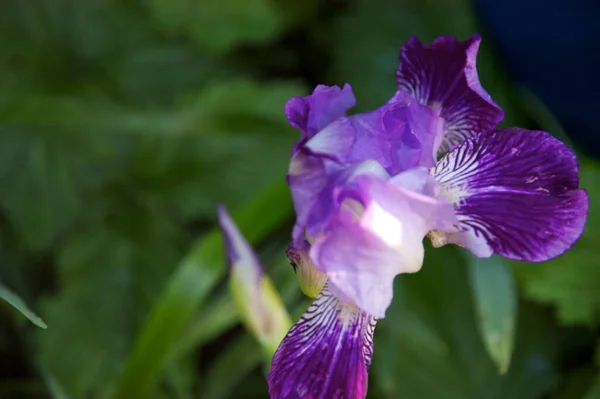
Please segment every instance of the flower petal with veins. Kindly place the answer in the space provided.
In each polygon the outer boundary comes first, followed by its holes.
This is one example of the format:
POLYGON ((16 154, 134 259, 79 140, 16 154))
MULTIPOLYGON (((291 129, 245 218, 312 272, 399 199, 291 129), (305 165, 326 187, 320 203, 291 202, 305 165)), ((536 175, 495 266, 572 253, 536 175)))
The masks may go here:
POLYGON ((575 154, 563 143, 546 132, 512 128, 478 134, 472 137, 446 155, 432 171, 447 196, 454 204, 459 222, 454 230, 432 232, 434 246, 454 243, 467 247, 477 256, 486 257, 495 253, 511 259, 534 262, 546 261, 567 251, 582 234, 586 220, 589 201, 586 191, 579 188, 578 166, 575 154))
POLYGON ((271 369, 267 377, 271 399, 366 399, 368 380, 368 372, 373 352, 373 337, 376 321, 373 317, 361 311, 353 305, 342 303, 330 292, 326 283, 323 290, 297 323, 291 329, 280 345, 274 356, 271 369))
POLYGON ((410 39, 403 45, 400 56, 400 62, 396 75, 399 92, 408 92, 421 103, 428 106, 441 109, 441 116, 445 122, 445 130, 443 140, 439 140, 441 153, 447 151, 452 145, 459 144, 469 137, 481 132, 493 129, 504 117, 503 111, 491 98, 481 85, 476 68, 476 59, 481 39, 480 35, 474 35, 464 42, 460 42, 451 36, 447 35, 436 38, 430 46, 424 46, 420 40, 414 37, 410 39))

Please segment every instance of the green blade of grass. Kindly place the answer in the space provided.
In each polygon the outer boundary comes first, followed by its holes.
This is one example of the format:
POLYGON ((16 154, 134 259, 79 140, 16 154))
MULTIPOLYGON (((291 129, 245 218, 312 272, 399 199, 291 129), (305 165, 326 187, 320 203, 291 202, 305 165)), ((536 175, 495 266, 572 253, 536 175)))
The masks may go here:
POLYGON ((43 320, 32 311, 29 308, 25 302, 15 293, 0 283, 0 298, 4 300, 11 305, 20 312, 35 325, 46 330, 47 326, 43 320))
MULTIPOLYGON (((175 271, 150 313, 136 340, 133 348, 115 388, 114 397, 120 399, 147 398, 151 397, 161 376, 161 372, 171 356, 171 352, 177 348, 178 338, 213 287, 225 273, 224 253, 220 231, 215 228, 200 240, 196 247, 182 261, 175 271)), ((272 186, 243 208, 233 214, 240 228, 251 243, 259 241, 291 215, 292 208, 287 185, 282 182, 272 186)))

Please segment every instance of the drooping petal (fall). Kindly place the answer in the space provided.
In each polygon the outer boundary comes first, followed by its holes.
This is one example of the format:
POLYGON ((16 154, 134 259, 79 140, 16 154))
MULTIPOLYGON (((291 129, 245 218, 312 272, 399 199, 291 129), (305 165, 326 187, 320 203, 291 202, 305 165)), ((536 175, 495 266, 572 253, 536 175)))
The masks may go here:
POLYGON ((323 290, 297 323, 292 327, 277 349, 272 362, 272 367, 267 376, 271 399, 364 399, 367 393, 368 379, 368 372, 373 352, 373 336, 376 320, 371 316, 359 310, 356 306, 339 301, 328 289, 327 283, 323 290))
POLYGON ((451 36, 446 35, 436 38, 430 46, 424 46, 420 40, 414 37, 408 40, 401 49, 400 62, 396 75, 399 92, 404 91, 408 92, 420 102, 431 107, 441 109, 441 116, 445 122, 444 136, 440 143, 440 151, 445 152, 453 145, 458 144, 477 133, 494 129, 504 116, 502 109, 498 107, 481 85, 476 68, 476 58, 481 39, 480 35, 474 35, 464 42, 460 42, 451 36))
POLYGON ((511 128, 479 134, 470 138, 447 154, 432 172, 450 201, 454 203, 459 223, 454 230, 433 232, 431 236, 434 246, 455 243, 466 247, 478 256, 485 257, 495 253, 511 259, 535 262, 546 261, 567 251, 581 235, 586 221, 589 200, 585 190, 579 189, 578 166, 575 154, 563 143, 546 132, 511 128))

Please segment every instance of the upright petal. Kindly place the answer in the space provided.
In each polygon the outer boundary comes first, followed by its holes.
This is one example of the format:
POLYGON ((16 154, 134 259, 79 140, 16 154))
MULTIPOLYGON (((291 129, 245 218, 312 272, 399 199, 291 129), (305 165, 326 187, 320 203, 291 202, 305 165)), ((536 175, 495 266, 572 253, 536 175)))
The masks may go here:
POLYGON ((348 110, 356 105, 356 101, 350 85, 346 83, 342 90, 337 86, 332 86, 318 85, 311 95, 303 97, 297 96, 290 99, 285 106, 285 114, 291 125, 301 131, 301 138, 294 148, 294 153, 303 142, 312 137, 318 132, 335 120, 344 116, 348 110))
POLYGON ((373 336, 376 320, 353 305, 343 303, 330 293, 327 283, 317 298, 300 319, 290 330, 279 346, 272 361, 272 367, 267 377, 271 399, 364 399, 367 393, 368 379, 367 373, 371 362, 373 351, 373 336))
POLYGON ((454 230, 432 232, 431 237, 435 247, 450 242, 467 247, 477 256, 486 257, 496 253, 511 259, 535 262, 545 261, 561 254, 570 248, 583 232, 589 203, 586 191, 579 188, 578 166, 575 154, 563 143, 545 132, 511 128, 480 134, 471 138, 447 154, 432 171, 448 198, 454 203, 459 223, 454 230))
MULTIPOLYGON (((322 235, 316 239, 311 250, 311 257, 317 267, 329 276, 329 282, 333 293, 342 300, 354 303, 361 309, 377 318, 383 318, 393 296, 393 281, 396 274, 417 272, 422 264, 424 252, 422 241, 427 232, 435 228, 447 228, 453 225, 455 221, 452 205, 422 193, 409 190, 397 184, 412 182, 412 189, 417 185, 411 179, 402 177, 387 182, 374 176, 362 175, 357 178, 357 185, 338 192, 340 209, 326 227, 322 235)), ((420 188, 429 190, 430 186, 425 179, 420 188)), ((421 173, 412 171, 404 173, 421 173)))
POLYGON ((443 153, 453 145, 458 144, 476 133, 493 129, 504 117, 503 111, 493 101, 490 96, 481 86, 476 69, 476 58, 481 39, 479 35, 474 35, 464 42, 460 42, 450 36, 439 36, 430 46, 425 46, 415 37, 408 40, 401 49, 400 62, 396 75, 399 90, 408 92, 423 104, 436 108, 441 108, 441 116, 445 121, 445 134, 440 149, 443 153))
POLYGON ((243 324, 257 339, 267 351, 273 352, 292 323, 280 297, 268 277, 264 274, 259 261, 248 243, 242 235, 224 207, 218 206, 218 213, 219 222, 223 233, 230 273, 229 280, 232 297, 239 311, 243 324))
POLYGON ((355 163, 370 160, 376 161, 384 167, 389 174, 394 175, 402 171, 421 165, 429 167, 433 166, 435 162, 434 148, 443 131, 443 122, 440 116, 440 111, 422 105, 409 95, 398 96, 392 101, 373 111, 338 119, 307 141, 306 146, 311 152, 329 156, 342 163, 355 163))

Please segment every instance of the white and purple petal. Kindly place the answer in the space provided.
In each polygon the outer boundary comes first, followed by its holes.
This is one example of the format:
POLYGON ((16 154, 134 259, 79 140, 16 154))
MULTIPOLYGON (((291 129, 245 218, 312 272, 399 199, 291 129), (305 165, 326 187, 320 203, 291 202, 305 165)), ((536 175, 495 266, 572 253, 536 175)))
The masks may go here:
POLYGON ((323 290, 297 323, 290 330, 279 346, 273 358, 272 365, 267 377, 271 399, 366 399, 368 384, 368 372, 373 352, 373 337, 376 321, 373 317, 359 310, 356 306, 339 301, 328 289, 327 283, 323 290))
POLYGON ((341 300, 354 303, 361 309, 377 318, 383 318, 393 296, 393 280, 399 273, 413 273, 421 268, 424 254, 423 239, 431 229, 446 229, 456 223, 452 204, 436 199, 431 178, 421 168, 404 173, 388 181, 371 175, 361 175, 356 178, 356 184, 348 186, 337 192, 339 208, 336 214, 324 228, 323 232, 315 241, 311 249, 311 257, 316 267, 327 274, 332 292, 341 300))
POLYGON ((292 98, 286 103, 285 110, 285 114, 291 125, 301 131, 301 138, 294 148, 295 153, 299 146, 335 120, 344 116, 348 110, 356 105, 356 101, 350 85, 346 83, 342 90, 337 86, 332 86, 318 85, 314 90, 312 94, 304 97, 298 96, 292 98))
POLYGON ((455 204, 456 212, 459 222, 454 230, 432 232, 431 236, 434 246, 455 243, 466 247, 478 256, 485 257, 496 253, 511 259, 535 262, 541 262, 560 255, 569 249, 582 234, 586 220, 589 201, 586 191, 579 188, 578 166, 575 154, 563 143, 546 132, 509 128, 480 134, 469 139, 448 153, 432 171, 448 199, 455 204))
POLYGON ((291 191, 296 214, 296 222, 293 233, 293 244, 301 247, 306 234, 310 237, 318 234, 329 221, 339 206, 336 202, 335 193, 340 188, 352 183, 355 178, 362 174, 370 174, 388 179, 387 173, 377 162, 369 161, 353 164, 342 164, 333 160, 326 156, 315 154, 304 145, 293 157, 287 179, 291 191))
POLYGON ((461 43, 451 36, 439 36, 430 46, 424 46, 420 40, 414 37, 408 40, 401 49, 400 62, 396 75, 399 92, 408 92, 421 103, 434 108, 441 108, 441 116, 445 121, 444 137, 440 144, 440 151, 445 152, 453 145, 458 144, 476 133, 493 129, 504 117, 503 111, 491 98, 481 85, 476 68, 476 58, 481 39, 478 34, 461 43))

